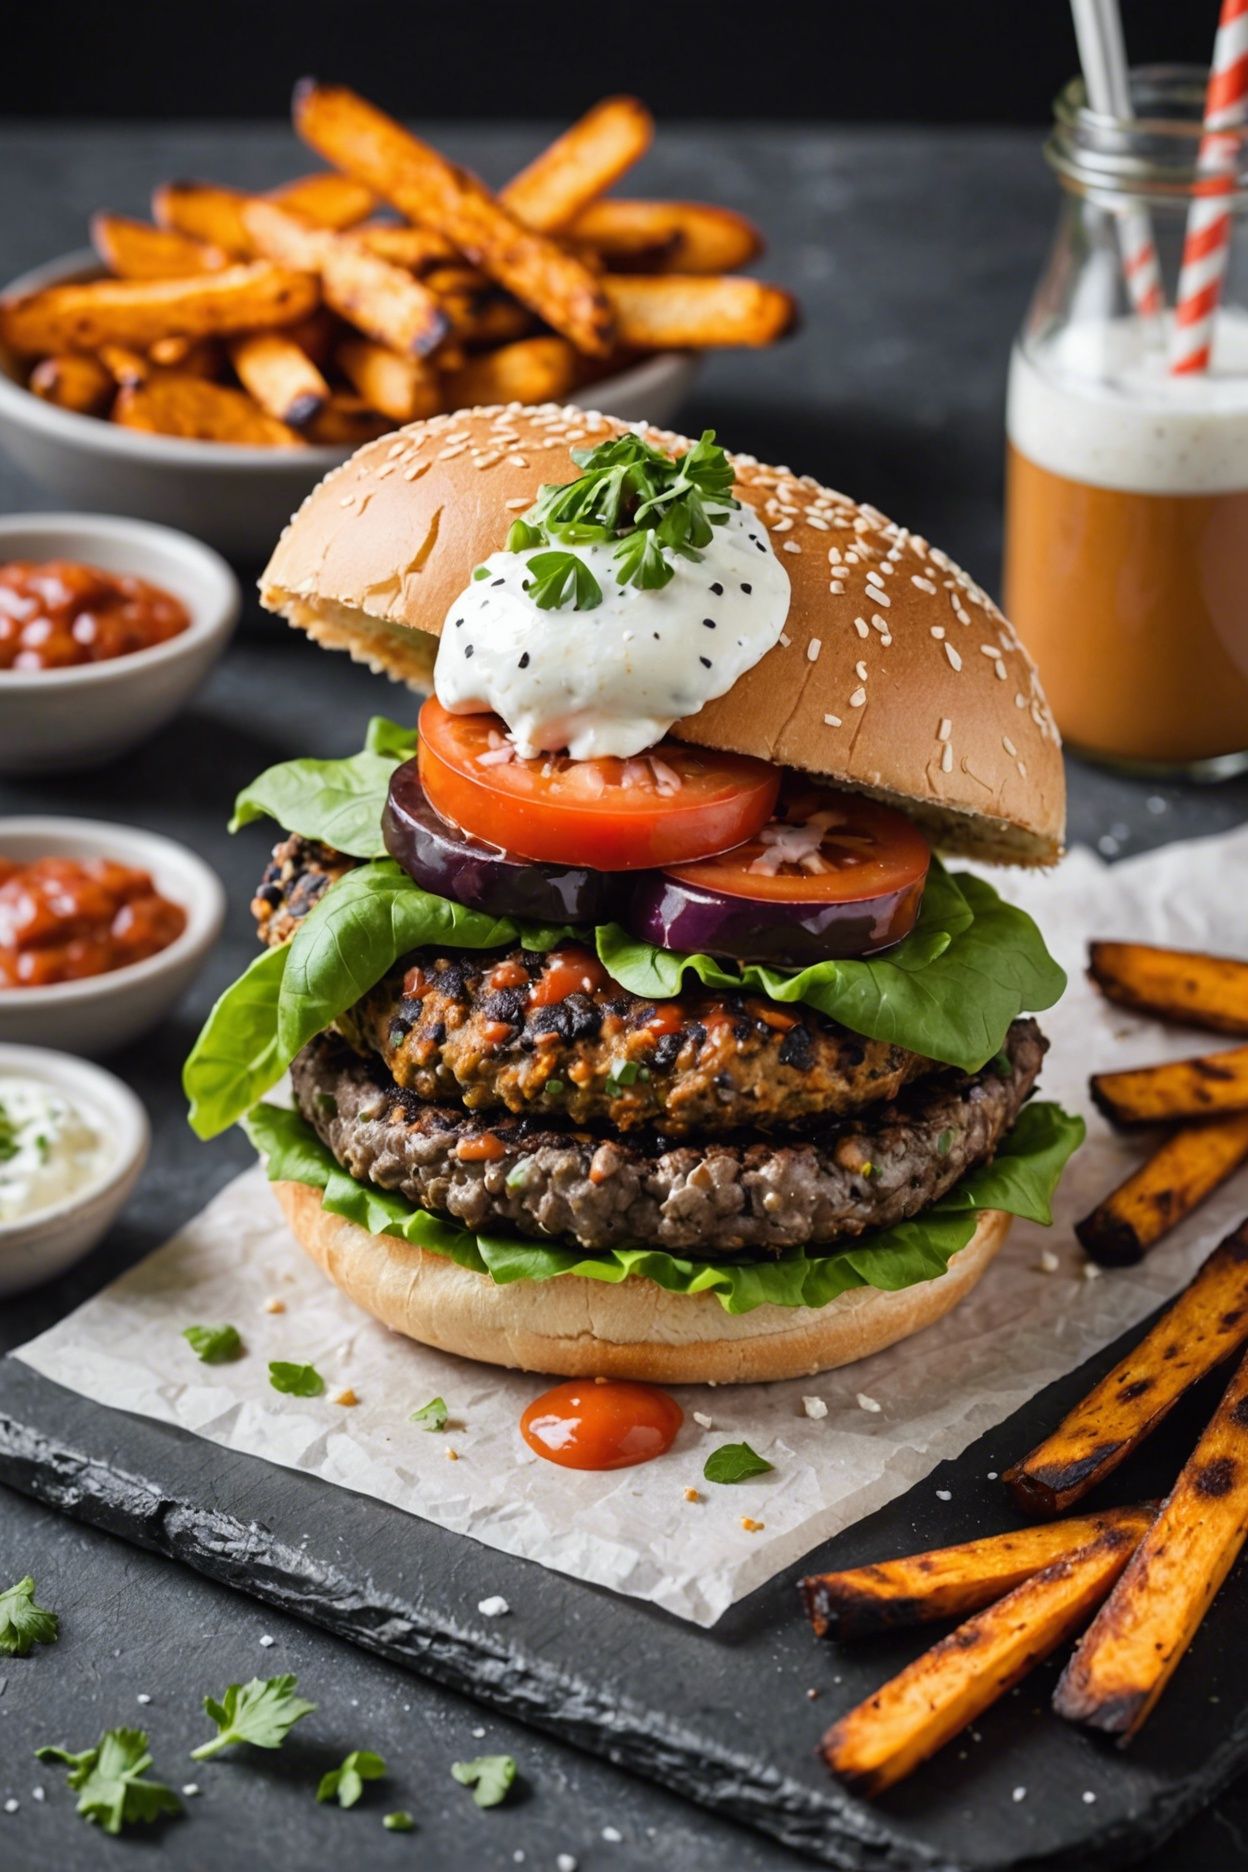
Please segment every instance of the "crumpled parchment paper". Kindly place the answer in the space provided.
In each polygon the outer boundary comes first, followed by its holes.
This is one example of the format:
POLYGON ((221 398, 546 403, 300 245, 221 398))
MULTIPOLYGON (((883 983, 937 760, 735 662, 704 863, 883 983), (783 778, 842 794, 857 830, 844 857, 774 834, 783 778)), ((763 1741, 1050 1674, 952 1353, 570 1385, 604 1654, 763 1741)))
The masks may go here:
POLYGON ((1248 902, 1248 828, 1228 836, 1178 845, 1109 867, 1080 849, 1053 875, 1008 874, 998 880, 1008 895, 1035 914, 1071 981, 1064 1001, 1040 1019, 1052 1042, 1040 1092, 1086 1114, 1090 1138, 1066 1174, 1052 1231, 1015 1221, 1007 1247, 974 1294, 939 1325, 858 1365, 790 1384, 677 1391, 687 1418, 667 1459, 607 1475, 563 1470, 534 1457, 519 1438, 516 1420, 543 1380, 454 1359, 399 1338, 360 1313, 306 1261, 290 1239, 259 1167, 239 1177, 169 1243, 16 1354, 51 1379, 106 1405, 134 1411, 398 1506, 501 1550, 641 1599, 702 1625, 817 1544, 896 1496, 1172 1294, 1248 1206, 1248 1177, 1234 1178, 1140 1267, 1089 1280, 1070 1226, 1140 1159, 1144 1146, 1114 1136, 1086 1099, 1087 1073, 1213 1049, 1217 1038, 1136 1018, 1104 1002, 1082 975, 1089 937, 1126 937, 1244 954, 1248 943, 1237 908, 1248 902), (744 1438, 775 1466, 771 1474, 733 1487, 705 1483, 700 1471, 711 1448, 744 1438), (184 1325, 227 1321, 240 1328, 247 1355, 232 1365, 200 1365, 180 1335, 184 1325), (313 1363, 326 1379, 327 1395, 310 1401, 275 1393, 267 1381, 270 1358, 313 1363), (435 1435, 408 1420, 436 1394, 445 1397, 453 1422, 435 1435), (359 1396, 354 1408, 330 1400, 346 1385, 359 1396), (826 1416, 808 1416, 803 1398, 825 1403, 826 1416))

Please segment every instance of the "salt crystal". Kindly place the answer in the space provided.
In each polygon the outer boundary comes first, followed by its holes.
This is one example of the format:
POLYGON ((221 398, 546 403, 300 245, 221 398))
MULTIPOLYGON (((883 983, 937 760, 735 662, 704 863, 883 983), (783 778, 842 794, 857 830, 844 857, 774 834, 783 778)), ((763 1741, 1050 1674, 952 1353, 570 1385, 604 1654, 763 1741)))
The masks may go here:
POLYGON ((807 1418, 814 1420, 823 1420, 828 1414, 828 1407, 824 1399, 818 1396, 802 1396, 802 1403, 803 1409, 807 1418))
POLYGON ((875 1399, 864 1393, 857 1393, 857 1403, 861 1409, 870 1413, 881 1413, 882 1405, 875 1399))
POLYGON ((478 1603, 478 1610, 483 1616, 491 1618, 499 1617, 507 1614, 510 1610, 509 1603, 502 1595, 490 1595, 478 1603))

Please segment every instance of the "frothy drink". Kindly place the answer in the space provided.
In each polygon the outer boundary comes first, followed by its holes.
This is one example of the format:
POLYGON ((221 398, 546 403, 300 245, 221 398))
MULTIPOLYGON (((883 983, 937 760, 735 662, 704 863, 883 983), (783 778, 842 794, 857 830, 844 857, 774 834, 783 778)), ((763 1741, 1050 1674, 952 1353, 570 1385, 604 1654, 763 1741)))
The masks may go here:
POLYGON ((1047 344, 1015 347, 1009 384, 1005 607, 1035 659, 1063 734, 1077 748, 1129 761, 1190 765, 1248 751, 1248 315, 1226 308, 1220 316, 1213 366, 1207 375, 1170 376, 1162 350, 1135 319, 1069 323, 1047 344))

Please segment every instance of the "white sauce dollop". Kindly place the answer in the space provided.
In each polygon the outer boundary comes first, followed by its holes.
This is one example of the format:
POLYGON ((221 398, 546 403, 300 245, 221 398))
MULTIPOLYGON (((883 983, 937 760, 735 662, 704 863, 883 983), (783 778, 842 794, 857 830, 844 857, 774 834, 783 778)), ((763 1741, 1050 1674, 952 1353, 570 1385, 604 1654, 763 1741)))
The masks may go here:
POLYGON ((67 1098, 43 1081, 0 1074, 0 1223, 12 1222, 45 1211, 98 1180, 107 1166, 110 1154, 104 1137, 67 1098))
POLYGON ((451 714, 495 712, 503 718, 522 757, 566 749, 575 760, 610 755, 627 758, 655 745, 676 721, 697 713, 705 703, 724 694, 778 642, 788 614, 791 586, 760 518, 745 505, 731 511, 697 561, 673 555, 674 577, 658 590, 618 585, 613 543, 494 552, 484 563, 489 576, 473 580, 450 608, 443 628, 433 677, 437 698, 451 714), (593 610, 540 609, 522 589, 530 557, 549 550, 571 550, 592 572, 604 596, 593 610))

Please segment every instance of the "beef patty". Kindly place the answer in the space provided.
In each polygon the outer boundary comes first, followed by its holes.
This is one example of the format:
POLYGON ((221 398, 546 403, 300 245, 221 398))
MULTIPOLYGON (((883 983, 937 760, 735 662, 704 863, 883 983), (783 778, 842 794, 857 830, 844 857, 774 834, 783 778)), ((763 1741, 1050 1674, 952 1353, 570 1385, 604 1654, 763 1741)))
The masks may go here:
MULTIPOLYGON (((398 1084, 427 1100, 461 1102, 473 1111, 530 1112, 629 1131, 656 1124, 672 1137, 786 1129, 808 1118, 844 1114, 894 1096, 908 1080, 933 1069, 930 1062, 902 1047, 861 1037, 806 1006, 776 1004, 761 996, 692 989, 667 1003, 636 996, 611 980, 592 952, 571 943, 550 952, 421 951, 409 956, 336 1023, 358 1053, 376 1053, 398 1084)), ((293 836, 277 847, 252 906, 266 942, 286 940, 332 882, 354 863, 322 845, 293 836)))
POLYGON ((1015 1021, 1000 1057, 976 1075, 935 1072, 862 1118, 827 1124, 799 1142, 714 1140, 688 1145, 644 1133, 634 1139, 551 1125, 535 1116, 490 1118, 422 1100, 334 1036, 319 1036, 295 1061, 292 1074, 299 1110, 348 1173, 478 1230, 500 1226, 528 1236, 560 1238, 594 1250, 634 1241, 714 1260, 740 1253, 775 1254, 800 1245, 830 1246, 913 1216, 949 1189, 973 1166, 990 1159, 1034 1085, 1047 1045, 1034 1020, 1015 1021))

